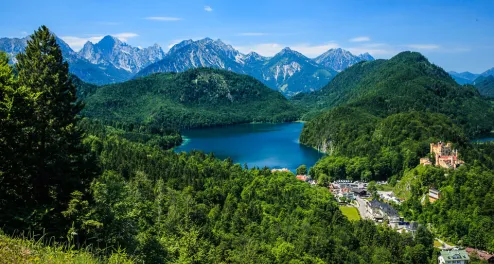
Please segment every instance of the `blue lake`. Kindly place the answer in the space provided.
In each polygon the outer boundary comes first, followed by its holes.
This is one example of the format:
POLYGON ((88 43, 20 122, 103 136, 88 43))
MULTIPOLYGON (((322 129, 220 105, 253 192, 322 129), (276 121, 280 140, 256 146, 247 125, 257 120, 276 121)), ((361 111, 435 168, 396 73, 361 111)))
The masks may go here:
POLYGON ((494 137, 486 137, 488 138, 484 138, 476 139, 472 140, 472 142, 479 143, 489 142, 494 141, 494 137))
POLYGON ((294 171, 299 165, 304 164, 308 167, 312 167, 323 154, 311 148, 302 145, 298 143, 299 136, 303 127, 303 123, 286 123, 284 124, 245 124, 211 128, 187 130, 182 132, 185 139, 185 143, 174 149, 177 152, 196 150, 200 150, 207 153, 213 152, 217 158, 224 159, 230 157, 235 163, 248 164, 249 168, 255 167, 284 168, 294 171))

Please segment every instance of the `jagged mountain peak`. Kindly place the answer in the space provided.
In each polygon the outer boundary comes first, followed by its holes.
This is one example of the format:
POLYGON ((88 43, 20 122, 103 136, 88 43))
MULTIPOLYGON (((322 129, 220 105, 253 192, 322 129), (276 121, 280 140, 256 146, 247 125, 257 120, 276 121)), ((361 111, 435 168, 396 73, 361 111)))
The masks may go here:
POLYGON ((82 49, 78 52, 78 56, 87 60, 94 64, 111 65, 118 69, 122 69, 131 73, 136 73, 145 67, 163 58, 164 54, 160 46, 156 44, 147 48, 141 48, 133 47, 113 36, 107 35, 95 44, 87 42, 82 49))
POLYGON ((493 75, 494 77, 494 67, 486 71, 481 74, 482 76, 486 76, 493 75))
POLYGON ((306 56, 297 51, 293 50, 290 48, 289 47, 285 47, 278 53, 273 57, 288 56, 293 56, 306 58, 306 56))
POLYGON ((361 61, 371 61, 375 59, 368 53, 361 54, 357 56, 353 55, 350 51, 345 50, 341 48, 333 48, 335 49, 330 49, 324 53, 314 59, 315 62, 329 68, 333 69, 337 71, 341 71, 361 61))
POLYGON ((264 60, 267 58, 265 57, 264 57, 257 53, 253 51, 249 53, 244 56, 244 60, 247 61, 259 61, 264 60))

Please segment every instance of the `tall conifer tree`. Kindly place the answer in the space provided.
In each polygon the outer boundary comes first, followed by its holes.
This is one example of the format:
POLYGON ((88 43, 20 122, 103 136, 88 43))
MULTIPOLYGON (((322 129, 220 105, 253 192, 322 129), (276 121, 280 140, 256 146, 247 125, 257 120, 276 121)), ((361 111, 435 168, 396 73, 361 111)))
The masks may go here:
POLYGON ((82 144, 82 133, 77 126, 78 119, 77 115, 82 108, 82 104, 77 100, 75 87, 69 77, 69 66, 63 59, 61 50, 54 36, 46 26, 42 26, 33 34, 27 44, 25 52, 17 55, 18 83, 20 87, 25 87, 36 95, 32 106, 33 128, 34 132, 29 141, 30 150, 24 164, 33 189, 33 199, 37 204, 44 205, 50 204, 56 207, 60 205, 64 206, 67 202, 71 193, 75 190, 82 190, 91 179, 93 167, 85 164, 88 153, 82 144))
POLYGON ((14 229, 20 227, 14 223, 25 215, 30 215, 30 210, 28 204, 32 204, 33 199, 29 173, 27 174, 28 154, 32 151, 30 141, 35 131, 33 126, 32 107, 37 93, 32 93, 32 91, 23 86, 19 86, 14 77, 12 69, 8 64, 8 58, 6 54, 0 52, 0 165, 0 213, 0 222, 4 223, 6 230, 10 227, 14 229))

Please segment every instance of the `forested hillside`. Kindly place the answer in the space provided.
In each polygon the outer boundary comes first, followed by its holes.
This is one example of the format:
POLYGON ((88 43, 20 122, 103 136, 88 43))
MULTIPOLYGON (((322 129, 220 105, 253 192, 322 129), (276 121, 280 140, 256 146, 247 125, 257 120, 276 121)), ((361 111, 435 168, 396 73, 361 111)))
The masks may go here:
POLYGON ((309 113, 306 117, 317 116, 305 124, 300 138, 301 142, 323 150, 330 155, 322 159, 311 169, 310 174, 323 186, 336 179, 367 180, 386 180, 402 198, 407 198, 400 210, 409 220, 416 220, 425 225, 431 224, 430 228, 438 236, 443 237, 456 244, 494 251, 494 229, 493 198, 490 194, 494 189, 494 163, 493 158, 494 144, 471 144, 469 138, 493 130, 493 105, 471 85, 460 86, 440 68, 429 63, 426 58, 417 53, 404 52, 387 61, 383 60, 360 63, 342 72, 321 91, 294 98, 294 102, 304 107, 309 113), (439 141, 453 142, 466 164, 455 171, 419 165, 420 158, 428 156, 431 142, 439 141), (431 205, 426 198, 431 187, 441 190, 441 199, 431 205))
POLYGON ((223 70, 204 68, 189 70, 182 73, 167 73, 157 74, 118 84, 103 86, 97 89, 95 93, 86 99, 86 106, 82 114, 88 117, 106 120, 137 123, 169 128, 175 128, 179 129, 252 122, 281 122, 292 121, 298 119, 298 113, 292 105, 278 92, 272 90, 253 78, 223 70))
POLYGON ((466 144, 467 138, 490 131, 494 126, 494 112, 491 104, 486 100, 471 86, 460 86, 442 69, 428 62, 426 58, 417 53, 403 52, 387 61, 383 60, 359 63, 336 76, 334 80, 319 92, 298 97, 296 103, 304 105, 315 113, 323 112, 305 124, 300 139, 302 143, 315 147, 332 155, 317 165, 314 173, 319 170, 321 175, 339 178, 387 179, 393 176, 400 177, 403 171, 416 166, 420 158, 427 154, 429 143, 435 141, 452 141, 460 148, 466 144), (338 164, 355 163, 353 171, 335 170, 329 169, 338 164))
MULTIPOLYGON (((432 64, 420 53, 412 52, 403 52, 388 60, 380 60, 368 62, 362 62, 351 67, 337 75, 330 83, 319 91, 294 98, 293 102, 306 107, 311 112, 319 113, 337 106, 344 105, 350 107, 355 107, 375 116, 383 118, 396 113, 414 111, 440 113, 444 114, 450 118, 457 124, 463 127, 468 135, 480 134, 490 130, 493 125, 494 115, 491 107, 472 86, 462 86, 458 84, 441 68, 432 64)), ((316 142, 307 142, 307 143, 315 146, 316 142)))
POLYGON ((474 82, 474 86, 479 90, 480 94, 489 97, 494 98, 494 77, 493 75, 489 75, 487 76, 481 76, 477 78, 474 82))
POLYGON ((408 219, 416 220, 424 224, 431 223, 435 233, 458 245, 468 246, 485 250, 494 251, 494 144, 489 144, 477 144, 464 150, 465 165, 454 171, 446 171, 442 169, 429 166, 419 166, 407 172, 396 186, 397 193, 407 199, 400 209, 408 219), (431 186, 441 191, 441 199, 431 204, 428 199, 422 200, 431 186))

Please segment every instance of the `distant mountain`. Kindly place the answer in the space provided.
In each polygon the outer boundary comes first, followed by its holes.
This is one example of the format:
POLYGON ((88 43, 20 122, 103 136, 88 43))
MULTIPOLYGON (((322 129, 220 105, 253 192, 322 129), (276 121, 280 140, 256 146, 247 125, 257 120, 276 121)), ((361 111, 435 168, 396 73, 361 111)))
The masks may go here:
MULTIPOLYGON (((132 73, 116 68, 112 65, 94 64, 87 60, 79 57, 77 53, 70 48, 70 46, 61 39, 56 37, 57 42, 61 49, 63 57, 69 64, 69 68, 70 72, 86 82, 99 85, 125 81, 132 77, 132 73)), ((0 51, 4 51, 9 54, 11 63, 15 63, 16 61, 15 56, 19 53, 24 51, 27 45, 28 36, 27 38, 4 38, 0 39, 0 51)))
POLYGON ((335 49, 331 49, 319 56, 314 59, 315 62, 328 68, 334 69, 339 72, 361 61, 373 61, 374 59, 369 53, 365 53, 358 56, 356 56, 349 52, 340 48, 335 49))
POLYGON ((487 76, 491 75, 494 76, 494 67, 486 71, 481 74, 483 76, 487 76))
MULTIPOLYGON (((75 52, 62 39, 56 38, 65 59, 69 64, 71 72, 85 82, 100 85, 122 82, 132 78, 141 77, 160 72, 182 72, 189 69, 206 67, 222 69, 253 76, 271 88, 280 91, 287 96, 292 96, 302 92, 308 92, 318 90, 329 82, 340 71, 361 61, 370 61, 375 59, 367 53, 356 56, 342 49, 333 49, 326 52, 314 60, 308 58, 298 52, 286 48, 272 57, 264 57, 254 52, 243 54, 231 46, 220 41, 207 38, 198 41, 186 40, 175 45, 165 54, 157 44, 143 49, 131 46, 112 36, 106 36, 97 43, 87 42, 79 52, 75 52)), ((11 57, 11 63, 15 63, 15 55, 25 50, 27 38, 1 38, 0 43, 0 50, 6 51, 11 57)))
POLYGON ((5 52, 9 55, 10 61, 10 63, 15 63, 17 62, 15 56, 25 50, 25 49, 27 45, 27 38, 0 38, 0 50, 5 52))
POLYGON ((213 40, 209 38, 206 38, 198 41, 186 40, 181 42, 172 47, 163 59, 149 66, 138 73, 135 77, 146 76, 153 73, 162 72, 182 72, 192 68, 208 67, 228 70, 240 73, 244 73, 243 68, 244 63, 242 54, 229 45, 224 44, 221 40, 213 40))
POLYGON ((298 118, 299 113, 282 94, 267 87, 253 77, 234 73, 230 71, 207 68, 198 68, 179 73, 159 73, 125 82, 100 87, 85 99, 86 105, 83 111, 84 116, 110 121, 122 121, 134 123, 142 123, 178 129, 253 122, 277 122, 292 121, 298 118))
POLYGON ((457 83, 458 83, 462 85, 465 84, 470 84, 480 75, 469 72, 463 72, 459 73, 454 71, 447 72, 454 78, 457 83))
MULTIPOLYGON (((320 65, 298 52, 294 51, 287 47, 273 57, 268 60, 265 60, 260 67, 250 67, 254 71, 246 73, 257 78, 267 85, 269 87, 275 87, 285 95, 292 96, 300 92, 308 92, 317 90, 329 82, 338 72, 320 65)), ((256 66, 259 60, 256 60, 254 63, 256 66)))
POLYGON ((479 90, 480 94, 486 96, 490 97, 494 97, 494 75, 490 75, 484 76, 482 75, 477 78, 473 83, 474 86, 479 90))
POLYGON ((146 76, 153 73, 162 72, 181 72, 193 68, 208 67, 229 70, 237 73, 248 74, 258 79, 271 88, 280 91, 284 94, 289 96, 294 95, 300 92, 316 90, 323 86, 336 75, 336 71, 321 65, 299 53, 286 48, 272 58, 264 57, 254 52, 252 52, 246 55, 239 52, 230 45, 225 44, 220 40, 213 40, 209 38, 196 41, 186 40, 181 42, 172 47, 162 60, 152 64, 138 73, 136 77, 146 76))
POLYGON ((111 65, 118 69, 122 69, 131 73, 136 73, 147 66, 164 58, 164 53, 159 45, 155 44, 154 46, 142 49, 135 47, 129 45, 112 36, 106 36, 96 44, 94 44, 88 41, 81 50, 77 54, 80 58, 84 58, 93 64, 99 64, 107 66, 111 65))

